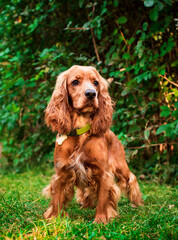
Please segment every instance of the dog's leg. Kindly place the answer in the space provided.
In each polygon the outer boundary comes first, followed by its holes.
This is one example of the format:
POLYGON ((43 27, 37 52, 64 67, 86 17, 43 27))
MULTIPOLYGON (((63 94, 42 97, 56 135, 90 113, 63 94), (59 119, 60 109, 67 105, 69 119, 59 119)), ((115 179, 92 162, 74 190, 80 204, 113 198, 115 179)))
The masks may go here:
POLYGON ((60 214, 68 216, 68 214, 64 211, 67 203, 69 201, 73 198, 74 192, 74 188, 75 176, 73 176, 73 172, 71 171, 66 172, 58 173, 58 177, 55 178, 51 184, 52 194, 52 198, 51 205, 44 214, 44 218, 47 218, 56 217, 60 214))
POLYGON ((106 182, 107 180, 105 176, 101 176, 99 184, 98 195, 98 201, 96 209, 96 213, 94 222, 99 223, 104 222, 102 223, 106 223, 107 221, 107 208, 106 210, 108 198, 109 192, 109 190, 107 186, 107 182, 106 182))
POLYGON ((109 166, 110 171, 115 175, 117 183, 122 193, 124 193, 133 204, 137 206, 142 204, 142 198, 141 194, 137 180, 135 176, 130 170, 126 161, 125 152, 123 147, 121 143, 117 138, 112 132, 109 132, 107 136, 109 145, 109 156, 108 160, 109 166))
POLYGON ((110 219, 115 217, 118 215, 117 210, 117 204, 120 197, 120 190, 116 184, 114 179, 114 175, 112 173, 106 172, 105 172, 103 176, 101 178, 99 184, 98 198, 98 202, 96 210, 95 222, 99 223, 101 222, 105 223, 110 220, 110 219))
POLYGON ((107 219, 110 220, 112 218, 114 218, 118 216, 117 208, 117 204, 120 198, 121 194, 120 188, 119 188, 115 182, 114 175, 110 173, 108 173, 108 183, 110 183, 110 187, 108 199, 107 204, 107 219))

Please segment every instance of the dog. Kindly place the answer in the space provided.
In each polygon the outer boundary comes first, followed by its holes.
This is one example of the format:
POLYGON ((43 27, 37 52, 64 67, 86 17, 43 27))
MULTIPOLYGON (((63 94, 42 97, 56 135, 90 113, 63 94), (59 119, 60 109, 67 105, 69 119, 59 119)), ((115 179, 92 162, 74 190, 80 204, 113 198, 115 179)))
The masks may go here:
POLYGON ((50 101, 45 111, 45 123, 51 128, 53 132, 57 132, 54 155, 55 174, 49 186, 46 187, 43 192, 52 197, 50 206, 44 214, 44 218, 56 217, 60 214, 67 215, 66 208, 68 202, 71 201, 74 195, 74 187, 76 187, 76 199, 84 208, 89 207, 96 208, 95 223, 105 223, 118 215, 117 210, 117 204, 121 194, 123 192, 135 206, 142 205, 143 202, 142 197, 136 177, 129 169, 125 157, 125 152, 121 143, 115 135, 110 129, 113 112, 113 103, 108 92, 108 83, 99 73, 94 67, 74 65, 69 69, 59 75, 50 101))

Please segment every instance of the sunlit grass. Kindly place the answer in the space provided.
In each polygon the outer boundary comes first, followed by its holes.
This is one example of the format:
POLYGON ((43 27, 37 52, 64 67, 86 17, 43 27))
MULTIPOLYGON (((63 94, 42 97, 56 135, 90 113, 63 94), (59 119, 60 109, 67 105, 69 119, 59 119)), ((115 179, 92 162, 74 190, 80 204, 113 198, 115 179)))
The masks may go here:
POLYGON ((41 191, 49 182, 51 173, 42 172, 37 170, 30 171, 20 174, 13 174, 0 175, 0 239, 178 239, 176 226, 177 212, 176 199, 178 198, 176 189, 166 185, 160 185, 149 182, 141 182, 140 184, 144 200, 144 206, 136 209, 131 207, 130 204, 126 198, 122 198, 118 205, 118 209, 120 217, 105 225, 93 223, 95 211, 87 209, 82 210, 74 200, 69 206, 68 211, 70 218, 59 218, 48 221, 43 219, 43 213, 50 202, 41 196, 41 191))

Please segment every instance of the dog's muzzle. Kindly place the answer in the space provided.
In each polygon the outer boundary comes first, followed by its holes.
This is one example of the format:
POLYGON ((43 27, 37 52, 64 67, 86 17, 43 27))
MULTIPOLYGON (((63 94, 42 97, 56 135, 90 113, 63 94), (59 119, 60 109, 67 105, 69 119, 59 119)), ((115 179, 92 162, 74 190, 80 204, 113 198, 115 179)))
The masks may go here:
POLYGON ((90 100, 94 99, 96 96, 96 91, 94 90, 89 89, 87 90, 86 90, 84 94, 85 94, 86 97, 90 100))

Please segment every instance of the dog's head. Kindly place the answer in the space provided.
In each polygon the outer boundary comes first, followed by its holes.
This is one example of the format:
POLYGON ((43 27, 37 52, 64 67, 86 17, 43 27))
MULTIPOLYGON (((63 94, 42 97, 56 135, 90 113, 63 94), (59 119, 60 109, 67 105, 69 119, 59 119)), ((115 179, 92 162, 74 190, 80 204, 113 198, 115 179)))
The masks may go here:
POLYGON ((46 109, 46 113, 45 118, 47 125, 51 127, 53 131, 57 131, 61 134, 65 134, 71 131, 72 125, 71 119, 71 115, 74 110, 78 114, 84 114, 88 113, 91 114, 92 120, 92 133, 96 135, 100 133, 105 132, 110 126, 113 112, 111 99, 108 93, 108 85, 105 79, 104 80, 94 67, 84 66, 74 66, 69 69, 58 76, 55 88, 50 101, 46 109))

